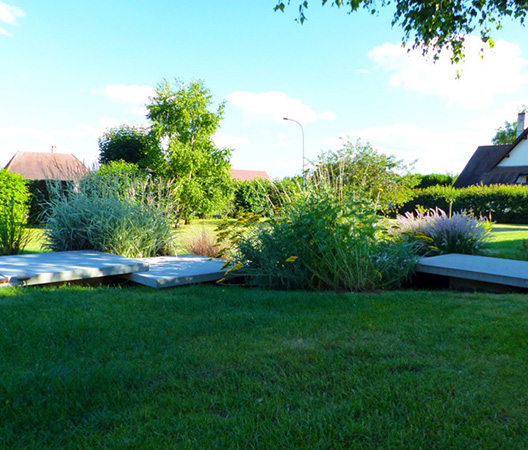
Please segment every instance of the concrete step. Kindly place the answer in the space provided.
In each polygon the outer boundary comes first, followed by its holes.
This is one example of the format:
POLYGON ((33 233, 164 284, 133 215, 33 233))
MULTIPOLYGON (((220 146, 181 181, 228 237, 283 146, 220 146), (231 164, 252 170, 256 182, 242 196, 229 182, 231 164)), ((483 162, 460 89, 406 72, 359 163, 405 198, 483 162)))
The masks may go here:
POLYGON ((449 277, 458 280, 471 280, 475 286, 489 284, 487 285, 509 286, 524 289, 528 289, 528 261, 522 261, 480 256, 457 254, 449 254, 439 256, 422 258, 417 268, 417 272, 449 277))
POLYGON ((93 251, 69 251, 67 252, 53 252, 5 256, 0 257, 0 279, 4 282, 0 282, 0 286, 28 286, 100 278, 146 271, 150 268, 147 263, 139 259, 132 259, 110 254, 93 251))

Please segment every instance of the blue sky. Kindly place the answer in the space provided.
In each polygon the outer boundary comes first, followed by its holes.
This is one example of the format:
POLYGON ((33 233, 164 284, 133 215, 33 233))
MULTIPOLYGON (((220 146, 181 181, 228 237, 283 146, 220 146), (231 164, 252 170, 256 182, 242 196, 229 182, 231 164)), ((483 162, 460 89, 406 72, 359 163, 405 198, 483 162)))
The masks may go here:
POLYGON ((273 11, 274 0, 249 1, 245 0, 187 2, 170 0, 138 0, 131 2, 112 0, 86 2, 21 0, 0 0, 0 163, 3 167, 16 151, 48 151, 55 145, 57 152, 73 153, 91 167, 99 157, 97 139, 106 128, 123 123, 146 124, 144 105, 161 79, 203 80, 217 102, 226 101, 225 117, 215 138, 217 145, 233 148, 233 168, 265 170, 274 178, 300 173, 302 165, 301 130, 295 123, 282 121, 284 115, 300 121, 304 127, 306 160, 314 160, 322 151, 338 148, 344 139, 369 141, 375 148, 410 163, 416 160, 415 172, 459 173, 478 145, 488 144, 497 127, 516 118, 518 108, 528 103, 528 41, 526 28, 506 20, 501 31, 495 33, 496 47, 479 58, 480 41, 469 36, 467 56, 459 81, 447 57, 434 65, 418 54, 401 49, 401 30, 390 26, 392 15, 390 8, 375 18, 364 12, 350 15, 331 7, 322 8, 312 0, 307 22, 302 26, 295 22, 295 6, 284 14, 273 11))

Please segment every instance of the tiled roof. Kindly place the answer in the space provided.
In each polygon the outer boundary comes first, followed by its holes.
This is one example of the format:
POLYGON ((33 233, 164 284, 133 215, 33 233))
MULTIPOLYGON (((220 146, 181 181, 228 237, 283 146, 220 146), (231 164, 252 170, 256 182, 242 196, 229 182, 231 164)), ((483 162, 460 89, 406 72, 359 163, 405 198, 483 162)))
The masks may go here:
POLYGON ((49 180, 47 179, 79 181, 88 171, 88 168, 78 159, 72 154, 33 152, 17 152, 4 168, 10 172, 17 173, 30 180, 49 180))
POLYGON ((271 181, 271 180, 266 171, 252 170, 241 170, 231 169, 231 179, 237 179, 243 181, 251 181, 257 179, 265 179, 271 181))

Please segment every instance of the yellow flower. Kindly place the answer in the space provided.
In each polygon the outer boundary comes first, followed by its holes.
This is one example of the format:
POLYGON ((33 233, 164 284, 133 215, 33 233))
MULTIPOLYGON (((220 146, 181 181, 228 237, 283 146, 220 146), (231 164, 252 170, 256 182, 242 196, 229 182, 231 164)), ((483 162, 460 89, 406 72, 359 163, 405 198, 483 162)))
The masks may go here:
POLYGON ((298 260, 298 256, 291 256, 289 257, 284 261, 289 262, 295 262, 296 260, 297 258, 298 260))
POLYGON ((216 283, 220 283, 226 280, 224 279, 226 278, 222 278, 218 280, 217 279, 216 283))

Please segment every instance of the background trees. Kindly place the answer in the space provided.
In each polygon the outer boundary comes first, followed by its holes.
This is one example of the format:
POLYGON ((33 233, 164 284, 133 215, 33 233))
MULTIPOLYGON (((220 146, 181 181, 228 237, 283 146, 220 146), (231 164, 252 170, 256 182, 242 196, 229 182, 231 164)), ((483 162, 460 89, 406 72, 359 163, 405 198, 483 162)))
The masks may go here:
POLYGON ((359 140, 355 143, 345 141, 342 148, 336 151, 330 151, 322 154, 309 172, 311 177, 317 176, 322 173, 322 177, 328 177, 332 183, 340 185, 345 193, 356 196, 358 200, 369 201, 377 206, 378 210, 385 211, 399 207, 412 198, 413 188, 419 181, 418 177, 410 174, 410 167, 391 155, 386 155, 377 151, 368 143, 363 143, 359 140))
POLYGON ((510 144, 514 142, 516 138, 516 134, 517 124, 514 122, 511 123, 507 121, 505 121, 503 126, 499 127, 496 131, 495 135, 492 139, 492 144, 496 145, 505 144, 510 144))
POLYGON ((159 146, 150 133, 148 128, 140 126, 132 126, 123 124, 107 130, 98 140, 100 153, 99 160, 100 164, 107 164, 112 161, 117 161, 122 160, 128 163, 134 164, 144 169, 148 168, 153 169, 158 163, 161 156, 159 146))
MULTIPOLYGON (((524 0, 393 0, 321 0, 323 5, 329 4, 338 8, 342 7, 350 13, 355 12, 361 7, 373 14, 377 14, 379 7, 385 7, 393 3, 396 9, 391 25, 400 25, 403 30, 403 42, 413 41, 413 48, 418 47, 422 48, 425 54, 428 50, 432 50, 436 59, 441 50, 446 49, 451 52, 453 61, 458 62, 463 56, 464 36, 476 31, 480 33, 482 41, 492 46, 491 29, 501 29, 501 19, 511 17, 523 23, 528 11, 528 3, 524 0)), ((299 12, 299 20, 302 24, 306 19, 305 12, 309 5, 309 0, 294 0, 293 3, 298 4, 299 12)), ((293 0, 279 0, 274 9, 284 11, 287 5, 291 4, 293 0)))
POLYGON ((150 127, 136 127, 124 125, 108 130, 99 140, 100 160, 102 164, 120 160, 137 165, 154 173, 173 180, 173 186, 178 196, 180 217, 187 222, 193 214, 199 216, 220 211, 229 204, 232 194, 230 167, 231 149, 217 148, 212 138, 218 127, 223 116, 224 103, 220 103, 216 110, 210 111, 213 104, 211 92, 204 85, 202 81, 194 81, 186 85, 178 81, 172 86, 167 80, 163 80, 159 85, 153 98, 147 106, 150 127))

